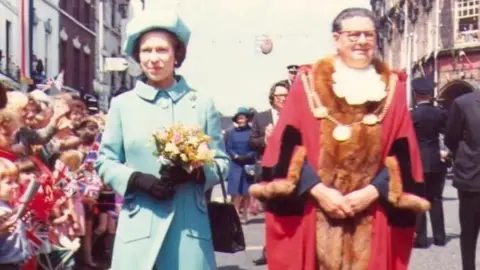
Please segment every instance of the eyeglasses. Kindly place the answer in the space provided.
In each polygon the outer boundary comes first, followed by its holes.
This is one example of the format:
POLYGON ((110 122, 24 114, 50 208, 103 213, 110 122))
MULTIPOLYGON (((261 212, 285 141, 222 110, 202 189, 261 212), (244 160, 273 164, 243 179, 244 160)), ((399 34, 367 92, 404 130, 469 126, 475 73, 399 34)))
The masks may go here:
POLYGON ((283 97, 287 97, 288 94, 274 94, 275 97, 280 97, 278 98, 283 97))
POLYGON ((365 36, 366 41, 371 42, 375 40, 376 38, 376 31, 342 31, 337 33, 342 34, 346 34, 347 38, 352 42, 357 42, 363 34, 364 38, 365 36))

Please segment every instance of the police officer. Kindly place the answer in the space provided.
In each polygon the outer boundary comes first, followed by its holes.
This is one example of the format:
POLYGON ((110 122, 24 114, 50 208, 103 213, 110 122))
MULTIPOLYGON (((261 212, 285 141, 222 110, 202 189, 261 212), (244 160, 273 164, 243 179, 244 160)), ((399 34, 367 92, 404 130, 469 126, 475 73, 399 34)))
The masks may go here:
POLYGON ((298 71, 299 67, 299 65, 291 64, 293 65, 288 65, 287 68, 288 73, 288 77, 287 82, 288 80, 288 85, 291 87, 298 71))
MULTIPOLYGON (((430 217, 433 234, 434 244, 438 246, 444 246, 446 241, 442 197, 445 182, 446 170, 446 165, 442 160, 440 153, 440 134, 444 133, 447 115, 445 111, 433 105, 434 84, 431 79, 425 78, 417 78, 411 81, 412 90, 414 91, 416 105, 411 111, 422 159, 424 174, 425 190, 426 198, 431 202, 430 217)), ((417 219, 416 238, 415 247, 424 248, 428 247, 427 240, 427 228, 426 213, 419 215, 417 219)))

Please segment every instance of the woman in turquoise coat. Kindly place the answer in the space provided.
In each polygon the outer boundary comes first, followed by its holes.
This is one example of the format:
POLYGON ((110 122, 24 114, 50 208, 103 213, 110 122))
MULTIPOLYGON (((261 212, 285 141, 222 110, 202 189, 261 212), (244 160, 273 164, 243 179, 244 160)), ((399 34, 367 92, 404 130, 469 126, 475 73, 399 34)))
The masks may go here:
POLYGON ((144 74, 143 78, 137 81, 135 88, 112 99, 96 165, 96 169, 106 184, 124 196, 124 204, 120 213, 112 261, 112 270, 205 270, 216 269, 210 226, 204 193, 218 183, 220 178, 215 167, 204 167, 189 173, 178 167, 164 167, 159 171, 161 165, 153 153, 152 133, 160 129, 179 122, 188 125, 200 125, 206 134, 212 137, 210 148, 216 150, 215 159, 224 177, 228 172, 229 160, 226 154, 221 131, 219 115, 212 100, 191 88, 183 77, 174 75, 175 68, 180 66, 185 58, 190 32, 179 16, 172 10, 145 11, 131 21, 126 29, 127 35, 125 53, 139 62, 144 74))

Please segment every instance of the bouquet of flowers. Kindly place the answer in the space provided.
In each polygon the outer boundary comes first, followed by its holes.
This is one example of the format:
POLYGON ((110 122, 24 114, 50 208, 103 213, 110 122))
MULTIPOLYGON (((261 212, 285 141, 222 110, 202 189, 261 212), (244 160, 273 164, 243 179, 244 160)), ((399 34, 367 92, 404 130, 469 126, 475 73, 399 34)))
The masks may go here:
POLYGON ((195 169, 204 166, 212 166, 214 163, 215 150, 210 150, 208 144, 211 140, 211 138, 203 132, 201 128, 197 126, 188 126, 181 124, 173 125, 153 133, 153 138, 156 150, 155 149, 154 155, 158 157, 161 163, 165 165, 176 166, 180 166, 190 173, 195 169))

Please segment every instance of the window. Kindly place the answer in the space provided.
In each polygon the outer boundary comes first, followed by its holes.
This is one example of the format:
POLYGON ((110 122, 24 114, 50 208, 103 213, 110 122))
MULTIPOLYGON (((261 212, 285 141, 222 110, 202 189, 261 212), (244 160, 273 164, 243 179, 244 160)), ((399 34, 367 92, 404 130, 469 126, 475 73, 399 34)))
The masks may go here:
POLYGON ((89 86, 91 82, 92 79, 90 77, 91 70, 91 66, 90 55, 88 54, 84 54, 84 68, 85 76, 83 79, 83 88, 85 92, 89 92, 90 88, 89 86))
POLYGON ((11 34, 12 24, 10 21, 6 20, 6 24, 5 33, 6 37, 5 38, 6 42, 5 47, 6 48, 5 53, 5 60, 6 58, 5 64, 6 62, 5 70, 8 75, 10 71, 10 67, 11 45, 11 34))
POLYGON ((114 0, 112 0, 111 3, 111 9, 110 13, 111 17, 111 22, 110 26, 113 28, 117 27, 116 26, 116 4, 114 0))
POLYGON ((479 42, 479 25, 478 18, 480 14, 479 10, 480 8, 480 0, 455 0, 455 18, 457 24, 455 28, 455 39, 456 43, 464 43, 479 42))
POLYGON ((91 12, 91 5, 86 2, 84 2, 84 10, 83 8, 84 16, 84 21, 83 21, 85 26, 90 29, 94 29, 94 27, 93 23, 90 22, 91 12))
POLYGON ((50 35, 47 33, 45 33, 45 50, 44 67, 44 74, 47 79, 49 75, 48 64, 49 47, 50 35))
POLYGON ((67 3, 72 0, 60 0, 59 7, 63 10, 67 10, 68 6, 67 6, 68 4, 67 3))
POLYGON ((121 74, 121 86, 124 87, 126 86, 127 74, 127 72, 126 71, 122 71, 121 74))
POLYGON ((78 69, 76 71, 74 76, 73 87, 77 89, 78 90, 79 89, 82 75, 86 70, 85 71, 85 67, 82 67, 81 62, 81 57, 80 59, 81 54, 80 50, 75 48, 74 51, 73 64, 74 62, 78 69))
MULTIPOLYGON (((114 92, 116 89, 116 72, 111 72, 110 75, 110 87, 114 92)), ((111 57, 114 58, 117 56, 113 54, 111 57)))
POLYGON ((428 34, 427 43, 427 51, 428 53, 436 49, 434 47, 435 42, 435 38, 436 36, 434 31, 438 31, 436 28, 435 30, 432 23, 428 23, 427 26, 427 36, 428 34))
POLYGON ((60 53, 59 52, 60 57, 59 61, 60 70, 66 70, 67 56, 67 50, 66 43, 65 41, 61 41, 59 45, 59 49, 60 53))
POLYGON ((78 20, 78 21, 82 21, 81 20, 80 16, 81 12, 79 1, 84 1, 82 0, 68 0, 70 1, 72 5, 72 9, 74 18, 78 20))

